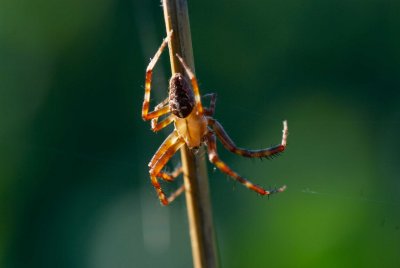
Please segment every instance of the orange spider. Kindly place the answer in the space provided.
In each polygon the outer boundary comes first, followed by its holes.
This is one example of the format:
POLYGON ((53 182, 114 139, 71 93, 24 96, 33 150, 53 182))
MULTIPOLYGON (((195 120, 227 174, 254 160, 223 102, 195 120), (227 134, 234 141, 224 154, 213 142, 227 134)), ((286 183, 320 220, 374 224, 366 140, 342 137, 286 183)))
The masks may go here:
POLYGON ((174 121, 175 129, 162 144, 154 155, 149 164, 151 182, 155 189, 162 204, 167 205, 175 199, 175 198, 184 191, 184 184, 177 191, 167 198, 159 183, 157 177, 169 182, 171 182, 183 172, 181 166, 171 173, 163 172, 162 170, 171 157, 185 144, 195 153, 202 143, 205 143, 207 147, 209 160, 224 173, 228 175, 248 188, 262 195, 269 195, 278 192, 283 192, 286 186, 274 190, 268 191, 252 183, 229 168, 218 156, 216 148, 216 137, 218 137, 225 148, 232 152, 245 157, 254 158, 270 157, 279 154, 285 150, 288 131, 286 120, 283 123, 283 134, 281 144, 269 148, 257 150, 248 150, 237 147, 227 134, 220 123, 212 117, 215 109, 216 94, 210 94, 204 95, 211 97, 210 104, 208 108, 202 106, 197 80, 193 73, 181 57, 177 53, 177 56, 191 82, 181 73, 175 73, 171 78, 169 82, 169 97, 155 107, 154 111, 149 111, 152 72, 155 65, 168 42, 172 34, 172 30, 164 40, 154 57, 150 62, 146 70, 145 92, 142 110, 142 118, 145 120, 151 120, 151 128, 155 133, 174 121), (158 122, 159 117, 167 115, 162 121, 158 122))

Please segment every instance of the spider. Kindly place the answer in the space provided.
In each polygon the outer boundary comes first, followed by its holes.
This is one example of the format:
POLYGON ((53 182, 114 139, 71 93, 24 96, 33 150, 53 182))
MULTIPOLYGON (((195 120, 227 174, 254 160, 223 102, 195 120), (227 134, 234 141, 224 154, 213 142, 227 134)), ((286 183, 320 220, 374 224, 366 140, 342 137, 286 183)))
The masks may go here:
POLYGON ((173 122, 175 127, 173 132, 169 135, 161 145, 148 164, 151 182, 157 193, 162 205, 167 205, 171 202, 180 194, 184 191, 184 184, 174 193, 167 197, 160 185, 158 178, 168 182, 172 181, 182 173, 182 167, 178 167, 174 171, 170 173, 162 171, 164 167, 174 154, 185 144, 194 152, 204 143, 207 148, 209 161, 224 173, 228 175, 248 188, 262 195, 268 195, 285 190, 286 186, 269 191, 262 188, 249 181, 235 172, 220 159, 217 152, 216 139, 218 138, 224 147, 231 152, 245 157, 254 158, 267 158, 279 154, 285 150, 288 131, 286 120, 283 123, 283 132, 281 144, 269 148, 257 150, 250 150, 239 148, 235 144, 227 134, 221 124, 213 117, 215 109, 216 95, 215 93, 203 95, 210 98, 210 103, 208 107, 203 107, 196 77, 182 58, 177 53, 176 56, 184 69, 189 80, 181 73, 176 73, 170 78, 169 85, 169 92, 168 96, 164 101, 157 105, 153 111, 149 111, 150 101, 151 82, 153 69, 163 51, 171 37, 173 31, 170 31, 164 40, 146 69, 145 91, 142 109, 142 116, 143 120, 151 120, 151 129, 155 132, 159 131, 173 122), (163 120, 158 121, 161 116, 164 116, 163 120))

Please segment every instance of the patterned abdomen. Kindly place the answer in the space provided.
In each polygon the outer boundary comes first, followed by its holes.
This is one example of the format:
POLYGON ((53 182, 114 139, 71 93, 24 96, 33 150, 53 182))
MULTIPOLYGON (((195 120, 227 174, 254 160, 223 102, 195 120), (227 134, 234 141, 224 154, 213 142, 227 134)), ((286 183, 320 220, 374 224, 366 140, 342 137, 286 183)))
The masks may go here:
POLYGON ((194 95, 189 83, 183 75, 177 72, 170 80, 169 87, 169 105, 172 113, 180 118, 184 118, 188 116, 192 111, 195 105, 194 95))

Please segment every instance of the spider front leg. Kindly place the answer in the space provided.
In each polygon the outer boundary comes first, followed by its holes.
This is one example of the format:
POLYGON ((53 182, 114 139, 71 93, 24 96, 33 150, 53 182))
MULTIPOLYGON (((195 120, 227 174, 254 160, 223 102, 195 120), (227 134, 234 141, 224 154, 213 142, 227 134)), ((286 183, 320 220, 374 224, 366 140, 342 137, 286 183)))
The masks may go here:
POLYGON ((152 59, 147 67, 146 71, 145 86, 145 92, 143 104, 142 109, 142 116, 143 120, 149 120, 163 115, 169 112, 170 111, 169 106, 164 106, 163 108, 149 112, 150 100, 151 83, 152 79, 152 73, 153 69, 159 58, 166 46, 172 34, 172 30, 171 30, 163 41, 161 45, 157 51, 153 59, 152 59))
POLYGON ((217 135, 224 147, 228 150, 234 153, 245 157, 254 158, 260 158, 267 157, 265 158, 271 157, 278 154, 282 152, 286 149, 287 138, 288 132, 287 121, 283 121, 283 132, 281 144, 268 148, 264 149, 254 150, 249 150, 237 147, 225 131, 221 124, 216 120, 212 118, 208 118, 208 123, 213 129, 217 135))
MULTIPOLYGON (((167 198, 158 181, 157 178, 165 179, 167 174, 167 173, 161 171, 170 159, 184 143, 184 142, 178 135, 175 131, 170 134, 159 148, 151 160, 149 164, 149 170, 151 182, 155 188, 157 193, 160 200, 163 205, 167 205, 171 202, 176 198, 178 192, 182 192, 181 187, 178 191, 167 198)), ((177 177, 182 171, 176 171, 177 177)), ((170 179, 166 179, 168 181, 173 180, 172 176, 170 179)))
POLYGON ((285 186, 272 191, 268 191, 252 183, 235 172, 222 161, 219 157, 217 153, 216 144, 216 137, 214 133, 210 132, 206 135, 206 141, 208 152, 208 156, 210 161, 219 169, 223 172, 242 184, 249 189, 254 191, 262 195, 269 195, 277 192, 281 192, 285 190, 285 186))

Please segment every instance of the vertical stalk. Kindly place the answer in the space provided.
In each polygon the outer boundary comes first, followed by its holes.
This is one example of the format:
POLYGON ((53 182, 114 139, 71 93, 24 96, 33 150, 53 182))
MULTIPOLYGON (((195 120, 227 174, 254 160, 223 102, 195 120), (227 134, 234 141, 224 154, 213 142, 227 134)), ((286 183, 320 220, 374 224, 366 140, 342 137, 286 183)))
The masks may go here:
MULTIPOLYGON (((192 251, 194 267, 201 268, 205 267, 210 268, 218 267, 218 261, 212 217, 207 171, 203 148, 195 156, 185 145, 181 150, 181 154, 184 177, 185 191, 192 251)), ((177 52, 182 57, 195 74, 195 70, 188 13, 187 0, 162 0, 166 29, 167 34, 172 30, 174 31, 169 43, 169 51, 172 74, 177 73, 185 73, 176 56, 177 52)))

